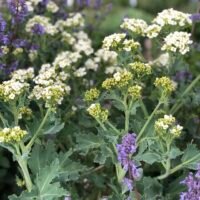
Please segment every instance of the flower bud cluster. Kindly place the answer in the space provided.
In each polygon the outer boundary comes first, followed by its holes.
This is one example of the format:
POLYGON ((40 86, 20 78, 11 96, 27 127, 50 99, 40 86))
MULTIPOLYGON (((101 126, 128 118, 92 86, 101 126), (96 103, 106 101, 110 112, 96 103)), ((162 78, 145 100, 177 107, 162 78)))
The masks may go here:
POLYGON ((135 63, 130 63, 129 66, 135 75, 139 78, 145 75, 150 75, 152 71, 152 69, 151 65, 140 62, 133 62, 135 63))
POLYGON ((95 104, 91 104, 89 108, 87 110, 90 115, 96 119, 102 122, 104 122, 108 119, 108 115, 109 113, 107 109, 103 109, 99 103, 93 103, 95 104))
POLYGON ((154 83, 154 85, 158 88, 163 92, 167 94, 169 94, 175 90, 175 83, 171 80, 170 79, 170 78, 163 76, 165 77, 157 78, 156 79, 154 83))
POLYGON ((180 136, 181 134, 181 132, 183 128, 182 126, 176 124, 176 119, 171 115, 164 115, 164 118, 162 118, 158 119, 155 123, 155 130, 159 136, 164 137, 176 138, 180 136))
POLYGON ((132 98, 136 100, 141 98, 142 94, 141 96, 142 87, 138 85, 134 85, 136 86, 132 86, 128 88, 128 93, 132 98))
POLYGON ((96 100, 99 96, 100 95, 100 91, 98 89, 94 88, 91 89, 85 92, 84 99, 84 100, 88 102, 96 100))
POLYGON ((171 33, 164 39, 164 44, 161 49, 161 50, 166 51, 173 52, 177 52, 183 55, 190 51, 190 45, 192 44, 191 35, 190 33, 182 32, 176 32, 178 31, 171 33))
POLYGON ((112 78, 108 78, 102 83, 102 87, 108 90, 111 89, 111 88, 117 86, 115 87, 121 88, 129 84, 129 83, 132 79, 133 77, 132 73, 126 70, 124 70, 120 72, 117 72, 114 74, 112 78))
POLYGON ((28 134, 27 131, 23 130, 18 126, 16 126, 12 128, 5 128, 1 130, 0 131, 0 142, 3 143, 19 142, 23 139, 24 136, 28 134))
POLYGON ((30 108, 23 106, 25 107, 21 107, 19 110, 18 117, 18 119, 22 119, 23 117, 28 118, 30 118, 32 115, 32 110, 30 108))

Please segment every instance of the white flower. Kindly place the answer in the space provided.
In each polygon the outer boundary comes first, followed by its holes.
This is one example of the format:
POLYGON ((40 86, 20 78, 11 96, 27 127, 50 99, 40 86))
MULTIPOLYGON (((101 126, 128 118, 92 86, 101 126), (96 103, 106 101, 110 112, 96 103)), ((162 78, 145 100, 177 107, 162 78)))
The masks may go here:
POLYGON ((85 63, 85 65, 86 69, 91 70, 97 71, 98 67, 99 67, 98 63, 91 59, 88 59, 85 63))
POLYGON ((113 77, 116 81, 120 81, 121 79, 121 73, 120 72, 116 72, 113 76, 113 77))
POLYGON ((171 33, 164 39, 164 44, 161 49, 161 50, 165 51, 178 52, 183 55, 190 51, 190 45, 192 44, 192 40, 190 40, 191 34, 186 32, 179 32, 175 31, 177 32, 171 33))
POLYGON ((86 69, 85 67, 82 67, 78 69, 74 72, 74 75, 77 77, 82 77, 86 75, 87 74, 86 69))
POLYGON ((103 48, 106 48, 104 49, 109 50, 110 48, 117 47, 122 40, 126 37, 126 34, 122 33, 120 34, 115 33, 111 35, 104 38, 103 43, 103 48))
POLYGON ((75 52, 65 51, 66 52, 62 52, 58 54, 53 63, 53 66, 61 68, 70 67, 72 67, 72 64, 74 64, 78 62, 78 60, 82 57, 79 52, 75 52))
POLYGON ((100 49, 95 53, 96 59, 94 59, 98 61, 98 62, 102 61, 111 65, 116 64, 117 62, 117 58, 118 54, 114 51, 110 51, 105 49, 100 49), (98 58, 100 59, 97 59, 98 58))
POLYGON ((49 12, 56 13, 59 9, 59 8, 55 2, 51 1, 49 1, 47 5, 47 9, 49 12))
POLYGON ((76 40, 71 34, 66 32, 62 32, 62 41, 67 43, 71 45, 73 45, 76 41, 76 40))
POLYGON ((32 33, 32 27, 33 29, 34 25, 39 24, 44 27, 45 33, 53 36, 54 35, 57 33, 58 33, 58 31, 56 27, 52 24, 50 23, 50 19, 48 17, 37 15, 36 14, 33 18, 29 19, 26 25, 26 30, 28 33, 32 33))
POLYGON ((147 23, 144 20, 131 18, 132 19, 127 18, 126 17, 120 27, 126 30, 128 30, 136 34, 143 35, 143 36, 145 35, 144 31, 145 31, 147 27, 147 23))
POLYGON ((192 24, 192 20, 190 18, 190 14, 185 13, 175 10, 172 8, 164 10, 162 12, 158 13, 158 16, 152 21, 162 27, 167 25, 174 26, 181 26, 181 27, 190 25, 192 24))
POLYGON ((156 24, 151 24, 153 25, 148 26, 145 31, 146 36, 149 38, 154 38, 158 36, 161 30, 161 27, 160 26, 156 24))
POLYGON ((106 67, 105 72, 105 74, 113 74, 113 73, 121 71, 121 68, 116 66, 108 66, 110 67, 106 67))
POLYGON ((29 68, 27 69, 23 69, 15 70, 11 75, 12 79, 15 80, 19 81, 24 82, 28 80, 33 78, 34 76, 34 70, 33 68, 29 68))

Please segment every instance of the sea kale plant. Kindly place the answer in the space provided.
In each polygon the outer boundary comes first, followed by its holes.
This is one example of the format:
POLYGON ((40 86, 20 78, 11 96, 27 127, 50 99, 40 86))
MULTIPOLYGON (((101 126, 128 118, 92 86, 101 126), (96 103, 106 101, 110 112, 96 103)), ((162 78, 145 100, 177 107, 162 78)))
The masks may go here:
POLYGON ((200 103, 199 88, 200 76, 198 66, 190 66, 190 56, 196 53, 195 43, 192 39, 191 31, 193 26, 191 15, 171 9, 165 10, 158 14, 150 25, 140 19, 134 19, 124 18, 121 27, 122 31, 106 37, 102 43, 102 48, 96 50, 92 46, 93 42, 86 32, 85 20, 82 14, 77 12, 63 14, 63 7, 59 6, 53 1, 38 1, 8 0, 8 6, 10 14, 0 16, 0 38, 2 78, 0 86, 0 146, 11 154, 16 165, 16 184, 20 189, 7 198, 11 200, 95 200, 99 199, 122 200, 147 200, 166 199, 197 200, 199 189, 199 165, 200 161, 199 138, 199 107, 200 103), (147 41, 153 47, 147 51, 146 45, 147 41), (187 175, 188 171, 198 169, 196 173, 187 175), (17 69, 12 65, 17 62, 17 69), (190 114, 188 106, 192 109, 190 114))

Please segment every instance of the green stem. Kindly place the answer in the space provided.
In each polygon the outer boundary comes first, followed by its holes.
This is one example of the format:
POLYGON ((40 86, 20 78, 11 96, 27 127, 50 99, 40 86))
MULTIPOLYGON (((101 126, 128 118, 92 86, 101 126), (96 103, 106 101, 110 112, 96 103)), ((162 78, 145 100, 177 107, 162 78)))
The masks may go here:
POLYGON ((141 108, 143 112, 146 119, 149 117, 149 114, 144 103, 142 99, 140 101, 141 108))
POLYGON ((18 163, 22 171, 23 176, 25 181, 26 187, 29 192, 32 190, 32 183, 28 169, 27 165, 27 161, 25 160, 20 156, 16 156, 17 160, 18 163))
POLYGON ((125 128, 125 133, 128 133, 129 129, 129 120, 130 114, 129 107, 127 101, 127 93, 124 97, 124 101, 123 101, 125 112, 124 110, 125 114, 125 127, 124 130, 125 128))
POLYGON ((111 122, 107 121, 106 120, 106 124, 109 125, 118 135, 122 134, 120 132, 111 122))
POLYGON ((165 173, 165 174, 158 177, 156 178, 160 180, 161 180, 166 178, 170 175, 176 172, 184 167, 184 165, 185 165, 191 162, 197 158, 198 156, 199 158, 199 154, 197 154, 197 155, 190 159, 178 165, 172 169, 169 170, 168 174, 165 173))
POLYGON ((51 111, 51 108, 49 108, 46 113, 40 125, 32 138, 29 142, 26 147, 27 150, 30 150, 36 139, 40 133, 41 130, 46 122, 51 111))
POLYGON ((137 137, 137 143, 139 141, 147 127, 154 116, 156 112, 159 108, 162 103, 160 102, 162 101, 159 101, 153 112, 151 114, 148 119, 139 133, 137 137))
POLYGON ((4 127, 6 127, 6 121, 1 113, 0 114, 0 118, 2 122, 4 127))
POLYGON ((176 113, 182 106, 183 105, 183 101, 182 101, 183 99, 192 89, 199 81, 200 79, 200 75, 198 75, 185 90, 177 101, 171 109, 170 112, 172 114, 176 113))

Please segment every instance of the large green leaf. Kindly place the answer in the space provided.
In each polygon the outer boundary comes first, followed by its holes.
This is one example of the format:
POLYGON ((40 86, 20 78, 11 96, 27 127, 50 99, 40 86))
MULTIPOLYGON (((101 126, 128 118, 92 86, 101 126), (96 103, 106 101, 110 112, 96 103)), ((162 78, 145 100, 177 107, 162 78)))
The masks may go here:
POLYGON ((185 151, 184 150, 184 155, 182 157, 181 162, 182 160, 182 165, 187 168, 192 169, 196 169, 197 165, 200 161, 200 152, 197 148, 195 144, 188 144, 188 145, 185 151))
POLYGON ((52 144, 54 143, 49 141, 46 145, 45 147, 41 145, 35 145, 32 151, 31 156, 29 160, 29 166, 33 174, 35 174, 41 169, 50 164, 55 159, 57 155, 54 144, 52 144))
POLYGON ((104 142, 103 138, 97 135, 91 134, 78 134, 76 138, 77 144, 75 148, 76 150, 81 151, 79 152, 83 155, 86 155, 89 151, 89 150, 97 148, 99 148, 104 142))
POLYGON ((49 165, 44 168, 41 169, 37 175, 35 181, 36 186, 38 194, 39 199, 48 200, 53 200, 66 195, 67 193, 60 185, 58 182, 53 182, 53 181, 59 174, 59 160, 57 159, 49 165))
POLYGON ((144 190, 142 200, 154 200, 161 199, 160 196, 161 198, 162 190, 162 186, 157 180, 150 177, 144 177, 143 180, 144 190))

